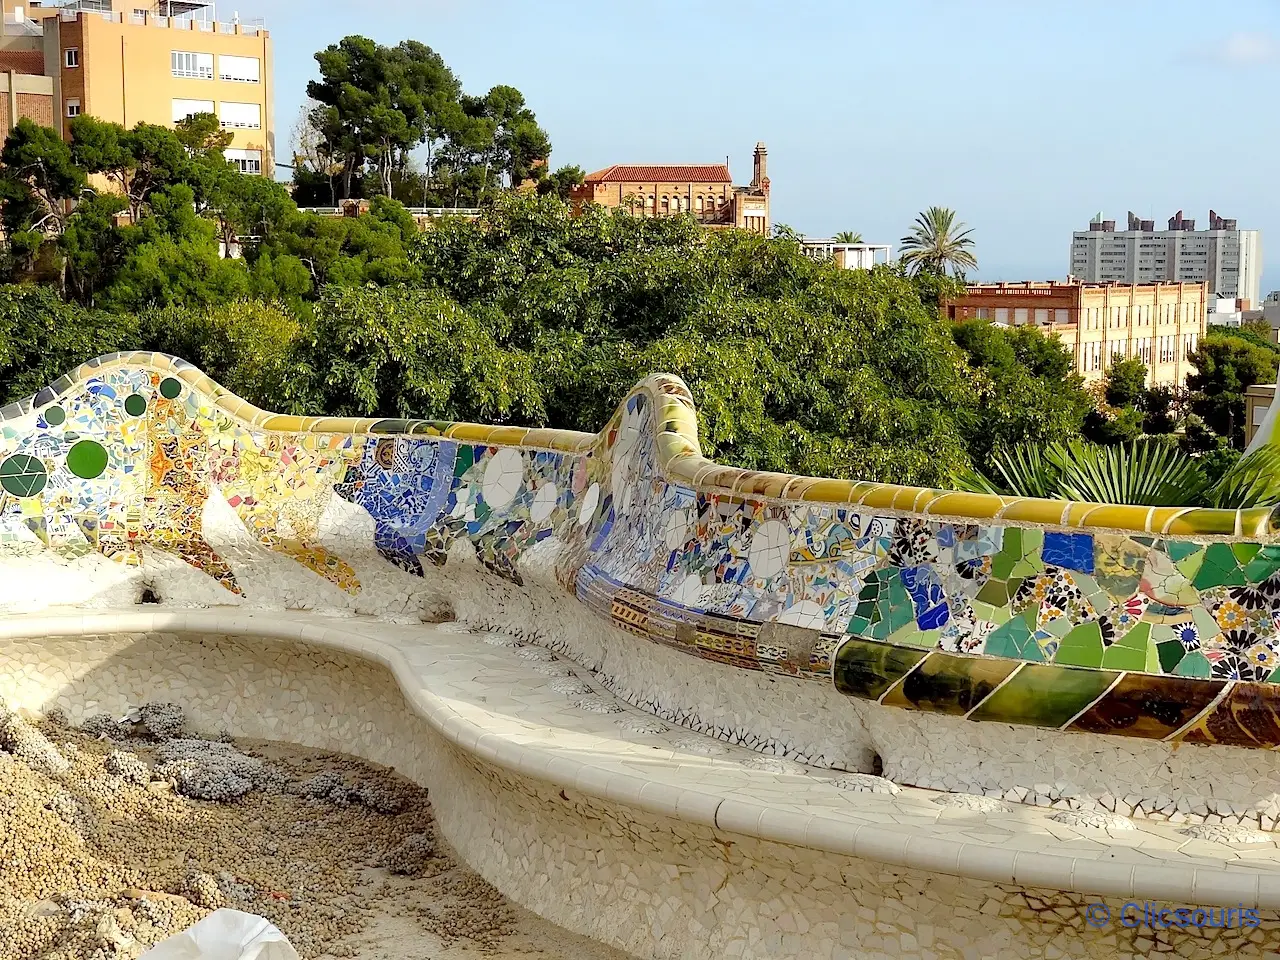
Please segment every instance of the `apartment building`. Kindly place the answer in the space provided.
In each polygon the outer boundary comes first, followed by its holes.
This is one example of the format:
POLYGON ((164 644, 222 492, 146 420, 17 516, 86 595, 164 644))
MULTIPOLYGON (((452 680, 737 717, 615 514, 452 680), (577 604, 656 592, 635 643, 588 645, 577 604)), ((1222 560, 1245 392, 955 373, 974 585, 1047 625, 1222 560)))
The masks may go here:
POLYGON ((155 5, 144 5, 147 0, 79 0, 60 6, 2 0, 6 43, 0 49, 0 63, 24 53, 22 39, 42 53, 42 73, 53 80, 54 125, 67 137, 69 121, 82 113, 130 127, 139 122, 170 126, 191 114, 213 112, 233 137, 225 155, 244 172, 269 176, 274 174, 274 142, 271 38, 260 24, 213 20, 211 4, 186 0, 163 0, 155 5))
POLYGON ((887 244, 847 243, 827 238, 806 238, 801 241, 802 251, 809 259, 822 260, 830 260, 843 269, 869 269, 892 262, 892 246, 887 244))
POLYGON ((763 143, 757 143, 753 157, 753 179, 748 186, 735 186, 727 164, 696 164, 652 165, 616 164, 587 175, 583 184, 571 191, 570 200, 578 208, 587 203, 625 208, 640 216, 665 216, 689 214, 710 228, 735 227, 768 236, 772 230, 769 205, 770 183, 767 173, 767 149, 763 143))
POLYGON ((1115 354, 1126 359, 1140 359, 1148 368, 1149 384, 1181 385, 1192 368, 1187 360, 1205 333, 1207 292, 1205 283, 1158 283, 1136 284, 1086 283, 1071 278, 1066 282, 989 283, 968 285, 965 296, 944 305, 950 319, 982 318, 1010 326, 1033 324, 1045 334, 1056 335, 1074 357, 1077 372, 1088 382, 1103 378, 1115 354))
POLYGON ((1235 299, 1244 301, 1243 309, 1253 309, 1259 304, 1262 267, 1261 231, 1238 229, 1237 220, 1224 218, 1210 209, 1207 229, 1197 230, 1195 220, 1184 218, 1181 210, 1168 220, 1166 230, 1156 230, 1154 221, 1141 219, 1130 211, 1126 230, 1116 230, 1116 222, 1098 215, 1090 222, 1088 231, 1074 231, 1070 254, 1070 274, 1090 283, 1142 284, 1160 282, 1205 283, 1211 299, 1235 299))

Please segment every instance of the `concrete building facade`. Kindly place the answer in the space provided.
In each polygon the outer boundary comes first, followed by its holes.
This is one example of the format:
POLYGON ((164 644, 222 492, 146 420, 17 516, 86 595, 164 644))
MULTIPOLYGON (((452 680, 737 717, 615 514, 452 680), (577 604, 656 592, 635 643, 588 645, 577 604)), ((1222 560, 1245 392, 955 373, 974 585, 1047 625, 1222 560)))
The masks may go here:
POLYGON ((571 192, 571 202, 579 209, 588 202, 611 208, 622 207, 642 216, 666 216, 689 214, 710 228, 735 227, 768 236, 772 229, 769 205, 770 183, 767 173, 767 149, 763 143, 756 143, 753 159, 753 178, 749 186, 734 186, 728 164, 614 165, 589 174, 582 185, 571 192))
POLYGON ((1102 219, 1101 213, 1090 222, 1088 230, 1073 233, 1070 255, 1070 274, 1088 283, 1146 284, 1160 282, 1205 283, 1211 299, 1236 299, 1244 301, 1243 309, 1251 309, 1259 304, 1262 266, 1261 231, 1238 229, 1237 220, 1224 218, 1210 210, 1208 229, 1196 230, 1196 221, 1184 218, 1181 211, 1168 220, 1167 229, 1156 231, 1154 221, 1140 219, 1130 211, 1126 230, 1117 230, 1115 221, 1102 219))
POLYGON ((887 244, 846 243, 830 239, 803 238, 802 249, 805 255, 816 260, 831 260, 843 269, 870 269, 875 266, 889 263, 892 259, 892 246, 887 244))
POLYGON ((968 286, 964 297, 944 305, 949 317, 956 320, 978 317, 1009 326, 1034 325, 1046 334, 1056 335, 1073 355, 1077 371, 1087 382, 1103 378, 1115 355, 1127 359, 1140 359, 1148 368, 1149 384, 1181 385, 1192 368, 1187 360, 1205 333, 1207 287, 1202 283, 1092 284, 1076 281, 972 284, 968 286))
POLYGON ((193 113, 213 112, 233 137, 225 155, 245 173, 274 174, 274 141, 271 38, 260 25, 204 19, 211 7, 201 2, 162 2, 154 6, 139 0, 80 0, 68 5, 48 7, 2 0, 6 37, 0 56, 0 70, 7 62, 32 64, 31 51, 40 50, 43 75, 52 81, 53 115, 50 124, 67 137, 69 121, 82 114, 130 127, 141 121, 169 127, 193 113))

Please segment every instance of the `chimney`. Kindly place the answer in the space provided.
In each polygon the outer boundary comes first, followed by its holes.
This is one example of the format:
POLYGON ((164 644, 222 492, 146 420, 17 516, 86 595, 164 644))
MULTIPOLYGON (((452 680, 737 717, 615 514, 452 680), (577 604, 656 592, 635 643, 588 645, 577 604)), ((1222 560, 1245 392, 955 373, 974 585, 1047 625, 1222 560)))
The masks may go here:
POLYGON ((764 142, 758 142, 755 147, 753 158, 753 176, 752 187, 760 187, 767 177, 767 150, 764 142))

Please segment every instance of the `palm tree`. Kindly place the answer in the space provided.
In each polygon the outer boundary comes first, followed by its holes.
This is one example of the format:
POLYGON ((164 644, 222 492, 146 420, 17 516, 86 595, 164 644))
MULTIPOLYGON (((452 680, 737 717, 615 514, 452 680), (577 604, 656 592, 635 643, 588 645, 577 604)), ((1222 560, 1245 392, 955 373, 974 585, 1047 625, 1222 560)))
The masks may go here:
POLYGON ((962 276, 965 270, 977 268, 977 260, 972 251, 974 242, 964 224, 956 221, 955 210, 934 206, 918 215, 911 233, 901 239, 902 261, 912 273, 924 271, 945 275, 949 265, 954 273, 962 276))
POLYGON ((852 231, 842 231, 834 235, 834 241, 838 243, 849 244, 859 244, 863 242, 861 233, 852 231))

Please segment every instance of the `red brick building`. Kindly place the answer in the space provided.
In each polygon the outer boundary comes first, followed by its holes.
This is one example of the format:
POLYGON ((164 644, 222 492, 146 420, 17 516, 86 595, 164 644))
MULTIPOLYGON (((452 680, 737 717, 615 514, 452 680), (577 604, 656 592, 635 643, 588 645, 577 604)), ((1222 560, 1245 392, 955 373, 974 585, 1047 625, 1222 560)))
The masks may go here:
POLYGON ((753 179, 748 186, 734 186, 727 164, 615 165, 589 174, 582 185, 572 192, 571 199, 577 208, 587 203, 626 208, 641 216, 666 216, 689 214, 710 228, 737 227, 767 236, 771 231, 769 204, 770 183, 767 174, 767 149, 763 143, 757 143, 753 158, 753 179))

